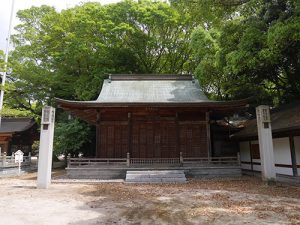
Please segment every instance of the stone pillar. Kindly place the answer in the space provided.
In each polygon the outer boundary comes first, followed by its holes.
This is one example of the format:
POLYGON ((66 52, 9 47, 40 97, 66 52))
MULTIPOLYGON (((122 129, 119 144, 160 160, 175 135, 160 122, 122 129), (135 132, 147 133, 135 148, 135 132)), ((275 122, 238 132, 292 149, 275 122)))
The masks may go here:
POLYGON ((2 162, 2 166, 5 167, 6 165, 6 152, 3 153, 2 162))
POLYGON ((51 182, 52 156, 53 148, 54 129, 55 117, 55 111, 54 107, 46 106, 43 108, 42 115, 41 127, 40 136, 39 157, 38 160, 38 168, 37 187, 43 189, 47 189, 49 186, 51 182))
POLYGON ((263 180, 269 182, 267 183, 274 182, 276 179, 275 165, 274 158, 273 145, 272 134, 271 125, 270 110, 269 106, 261 105, 256 108, 257 122, 258 136, 260 153, 261 163, 261 168, 262 178, 263 180))
POLYGON ((31 152, 29 152, 28 155, 28 160, 30 166, 31 164, 31 152))

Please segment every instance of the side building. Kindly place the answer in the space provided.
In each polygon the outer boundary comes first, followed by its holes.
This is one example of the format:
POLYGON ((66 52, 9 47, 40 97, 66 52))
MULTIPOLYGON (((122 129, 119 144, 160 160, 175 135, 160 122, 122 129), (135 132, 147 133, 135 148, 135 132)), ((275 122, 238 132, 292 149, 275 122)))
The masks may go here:
MULTIPOLYGON (((274 156, 276 173, 281 175, 298 176, 300 175, 300 107, 300 100, 291 104, 286 105, 271 111, 271 124, 273 140, 274 156)), ((238 140, 239 145, 242 169, 246 171, 253 171, 257 172, 261 171, 261 165, 257 131, 257 124, 256 119, 252 119, 245 124, 245 128, 231 137, 235 140, 238 140)))
POLYGON ((34 119, 29 117, 23 118, 8 118, 4 117, 2 120, 0 130, 0 141, 1 153, 2 155, 5 151, 8 156, 20 149, 26 156, 32 149, 32 145, 34 141, 39 139, 39 134, 37 128, 38 127, 34 119))

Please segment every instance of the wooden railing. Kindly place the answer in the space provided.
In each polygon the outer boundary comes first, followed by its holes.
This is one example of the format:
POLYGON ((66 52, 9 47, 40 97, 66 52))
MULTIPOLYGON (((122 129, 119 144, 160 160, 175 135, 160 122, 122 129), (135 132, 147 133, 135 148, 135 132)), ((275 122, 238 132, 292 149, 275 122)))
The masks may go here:
POLYGON ((68 168, 81 167, 94 167, 108 165, 124 165, 128 167, 132 166, 141 165, 141 166, 146 165, 176 165, 181 166, 202 165, 214 165, 218 164, 223 165, 240 165, 240 159, 238 154, 237 157, 205 157, 201 158, 189 157, 183 157, 181 152, 179 158, 130 158, 130 154, 128 152, 126 158, 68 158, 68 168))
POLYGON ((238 157, 211 157, 207 158, 184 158, 183 163, 188 164, 193 164, 197 163, 206 164, 239 164, 239 162, 238 157))
POLYGON ((68 167, 79 167, 88 166, 107 165, 111 165, 115 164, 119 165, 122 164, 126 165, 126 158, 69 158, 68 163, 68 167))
POLYGON ((130 164, 150 165, 157 164, 180 164, 180 159, 178 158, 131 158, 130 160, 130 164))
MULTIPOLYGON (((15 157, 13 156, 9 156, 4 155, 0 156, 0 167, 14 167, 18 166, 18 163, 15 163, 15 157)), ((23 156, 23 162, 20 164, 23 166, 27 165, 26 166, 31 164, 31 156, 23 156)))

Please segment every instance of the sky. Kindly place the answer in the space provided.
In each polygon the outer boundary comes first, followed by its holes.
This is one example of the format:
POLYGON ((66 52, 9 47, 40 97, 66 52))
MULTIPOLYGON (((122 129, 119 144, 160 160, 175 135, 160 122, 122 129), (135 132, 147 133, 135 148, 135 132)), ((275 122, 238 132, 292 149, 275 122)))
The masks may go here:
MULTIPOLYGON (((18 25, 18 21, 16 17, 16 12, 19 10, 29 8, 32 6, 36 6, 47 5, 53 6, 59 11, 63 9, 69 8, 79 4, 83 2, 88 2, 92 0, 90 0, 15 0, 14 14, 13 21, 13 28, 17 23, 18 25)), ((6 39, 8 35, 9 25, 10 16, 11 10, 12 0, 0 0, 0 50, 1 50, 5 51, 6 47, 6 39)), ((93 0, 91 1, 94 2, 99 2, 102 4, 107 4, 119 2, 121 0, 93 0)))

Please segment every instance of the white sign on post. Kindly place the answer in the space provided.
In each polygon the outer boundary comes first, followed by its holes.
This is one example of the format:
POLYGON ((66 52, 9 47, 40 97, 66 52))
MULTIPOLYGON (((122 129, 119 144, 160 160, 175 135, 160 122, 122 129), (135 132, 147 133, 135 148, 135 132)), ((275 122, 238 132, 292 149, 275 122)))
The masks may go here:
POLYGON ((15 163, 18 163, 18 168, 19 166, 18 171, 19 176, 21 172, 21 164, 23 161, 23 157, 24 153, 20 150, 19 150, 14 154, 15 156, 15 163))
POLYGON ((19 150, 14 154, 15 156, 15 163, 20 163, 18 162, 22 163, 23 161, 23 157, 24 153, 20 150, 19 150))

